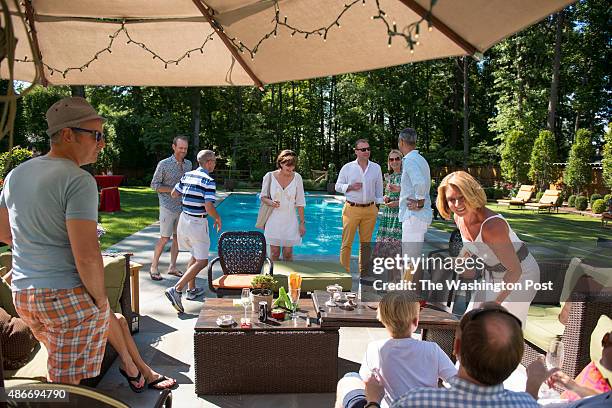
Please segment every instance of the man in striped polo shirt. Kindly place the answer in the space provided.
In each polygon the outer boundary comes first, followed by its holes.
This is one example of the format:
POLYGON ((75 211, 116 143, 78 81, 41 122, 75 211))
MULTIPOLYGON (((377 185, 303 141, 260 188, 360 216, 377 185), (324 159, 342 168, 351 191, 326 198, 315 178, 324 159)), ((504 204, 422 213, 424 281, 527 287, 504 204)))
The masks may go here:
POLYGON ((210 175, 216 164, 215 152, 208 150, 202 150, 196 155, 199 167, 195 170, 186 173, 176 185, 171 193, 172 197, 176 198, 181 197, 182 209, 178 224, 177 235, 180 249, 190 251, 192 255, 186 272, 173 287, 166 289, 165 294, 175 309, 180 313, 184 312, 181 299, 183 288, 187 285, 187 299, 191 300, 204 293, 204 289, 195 287, 195 277, 208 263, 210 242, 207 216, 212 216, 215 220, 214 225, 218 232, 221 228, 221 219, 214 206, 216 187, 214 179, 210 175))

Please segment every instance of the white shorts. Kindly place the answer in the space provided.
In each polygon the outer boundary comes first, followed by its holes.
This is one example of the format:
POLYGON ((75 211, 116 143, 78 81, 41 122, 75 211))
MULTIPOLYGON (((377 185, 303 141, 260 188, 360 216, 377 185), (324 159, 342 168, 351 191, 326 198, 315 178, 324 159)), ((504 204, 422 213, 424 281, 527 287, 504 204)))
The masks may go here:
POLYGON ((420 257, 423 245, 425 235, 427 231, 429 224, 414 216, 410 216, 402 222, 402 256, 406 255, 409 257, 416 258, 420 257))
POLYGON ((183 212, 180 215, 177 231, 177 237, 180 250, 186 251, 190 251, 193 257, 197 260, 207 260, 209 255, 210 243, 208 224, 208 219, 188 215, 183 212))
POLYGON ((160 233, 161 237, 169 238, 177 233, 177 228, 179 217, 181 213, 176 213, 169 210, 161 206, 160 205, 159 213, 160 229, 160 233))

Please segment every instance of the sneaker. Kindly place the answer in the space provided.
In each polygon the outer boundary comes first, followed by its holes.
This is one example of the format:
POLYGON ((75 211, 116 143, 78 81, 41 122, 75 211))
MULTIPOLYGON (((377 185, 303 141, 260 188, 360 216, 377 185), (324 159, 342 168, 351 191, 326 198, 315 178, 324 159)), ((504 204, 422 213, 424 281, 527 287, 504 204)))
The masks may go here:
POLYGON ((204 294, 204 288, 196 287, 195 288, 191 290, 187 290, 186 298, 189 300, 193 300, 197 298, 199 296, 203 294, 204 294))
POLYGON ((183 309, 181 298, 182 292, 178 292, 175 288, 176 287, 171 287, 165 290, 165 294, 168 299, 171 303, 174 308, 180 313, 184 313, 184 307, 183 309))

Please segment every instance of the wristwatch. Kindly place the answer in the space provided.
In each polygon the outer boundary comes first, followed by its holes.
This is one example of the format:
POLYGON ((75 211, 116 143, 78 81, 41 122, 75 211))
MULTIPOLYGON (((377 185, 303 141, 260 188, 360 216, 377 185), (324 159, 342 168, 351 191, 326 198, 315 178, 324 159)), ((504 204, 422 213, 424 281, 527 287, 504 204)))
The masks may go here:
POLYGON ((370 401, 369 403, 368 401, 364 407, 365 408, 381 408, 380 404, 378 402, 374 401, 370 401))

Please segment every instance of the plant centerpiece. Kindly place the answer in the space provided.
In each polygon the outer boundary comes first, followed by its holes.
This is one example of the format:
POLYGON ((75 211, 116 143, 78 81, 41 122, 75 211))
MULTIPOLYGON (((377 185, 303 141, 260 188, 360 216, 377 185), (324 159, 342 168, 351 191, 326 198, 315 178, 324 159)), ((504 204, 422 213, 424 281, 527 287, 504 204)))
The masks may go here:
POLYGON ((273 292, 276 288, 278 283, 275 278, 271 275, 267 274, 261 274, 254 277, 251 282, 251 287, 253 288, 251 292, 252 308, 253 312, 258 311, 259 303, 261 301, 266 301, 268 306, 268 310, 271 310, 273 298, 273 292))

